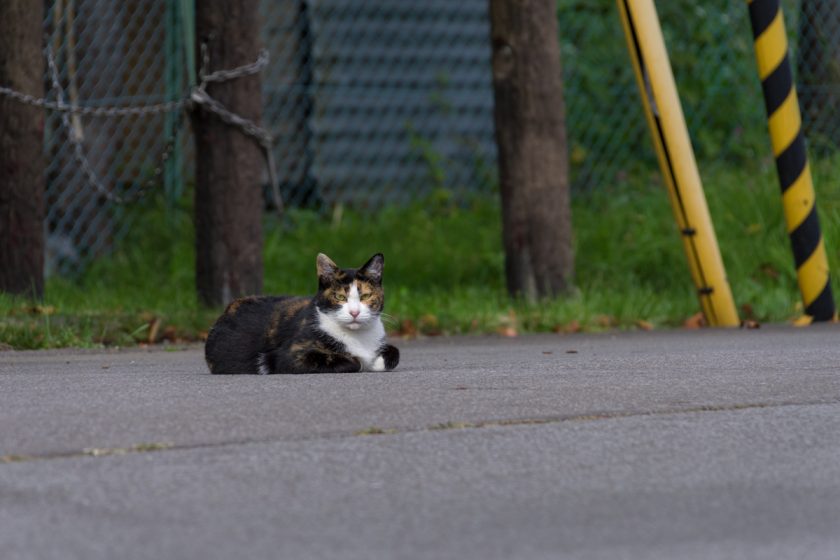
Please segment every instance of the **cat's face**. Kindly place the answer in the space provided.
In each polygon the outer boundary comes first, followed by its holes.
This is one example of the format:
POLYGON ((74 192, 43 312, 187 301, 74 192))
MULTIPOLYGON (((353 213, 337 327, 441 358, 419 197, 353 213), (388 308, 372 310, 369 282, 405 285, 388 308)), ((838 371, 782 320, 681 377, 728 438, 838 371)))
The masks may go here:
POLYGON ((382 286, 382 275, 384 260, 383 254, 376 254, 364 265, 357 269, 340 269, 330 258, 320 253, 317 258, 317 264, 319 283, 319 291, 316 297, 316 304, 319 310, 345 328, 352 330, 358 330, 370 325, 379 316, 384 306, 384 294, 382 286))

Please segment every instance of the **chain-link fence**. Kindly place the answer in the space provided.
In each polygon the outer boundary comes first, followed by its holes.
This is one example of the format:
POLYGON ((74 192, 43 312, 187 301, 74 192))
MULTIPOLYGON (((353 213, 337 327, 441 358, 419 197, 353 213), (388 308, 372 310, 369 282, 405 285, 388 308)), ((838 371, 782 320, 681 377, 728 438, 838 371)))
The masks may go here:
POLYGON ((291 204, 352 201, 366 204, 417 199, 435 188, 463 189, 484 186, 494 157, 491 75, 489 71, 489 26, 485 0, 454 2, 449 0, 356 2, 345 0, 263 2, 265 44, 275 57, 265 77, 266 119, 276 136, 280 175, 285 177, 282 190, 291 204))
MULTIPOLYGON (((492 193, 496 181, 487 0, 376 0, 262 0, 262 40, 272 59, 264 72, 264 125, 272 132, 280 191, 287 206, 329 207, 340 202, 367 207, 418 200, 441 188, 463 197, 467 193, 492 193)), ((66 274, 79 270, 90 258, 107 250, 128 226, 124 210, 151 189, 159 190, 170 200, 177 200, 192 179, 192 145, 183 111, 158 109, 142 116, 105 117, 49 112, 46 127, 48 219, 48 269, 66 274)), ((189 2, 178 0, 48 0, 45 24, 47 56, 55 60, 45 79, 49 100, 82 107, 149 106, 182 100, 188 93, 189 2)), ((557 0, 564 68, 573 186, 580 190, 619 183, 636 173, 656 170, 614 0, 557 0)), ((761 92, 755 68, 746 2, 671 0, 657 3, 698 158, 737 163, 769 155, 761 92)), ((814 147, 834 149, 838 140, 840 105, 840 5, 831 0, 785 0, 784 7, 798 74, 807 133, 814 147)))
POLYGON ((124 210, 146 187, 162 185, 171 196, 176 196, 186 177, 186 169, 183 165, 182 113, 167 109, 166 103, 179 100, 184 94, 184 38, 177 1, 137 0, 116 3, 109 0, 54 0, 48 3, 44 22, 47 63, 46 89, 49 102, 91 108, 149 106, 160 105, 158 110, 142 115, 92 116, 48 110, 45 125, 45 150, 47 154, 47 272, 71 273, 77 271, 91 258, 107 250, 130 224, 124 219, 124 210))

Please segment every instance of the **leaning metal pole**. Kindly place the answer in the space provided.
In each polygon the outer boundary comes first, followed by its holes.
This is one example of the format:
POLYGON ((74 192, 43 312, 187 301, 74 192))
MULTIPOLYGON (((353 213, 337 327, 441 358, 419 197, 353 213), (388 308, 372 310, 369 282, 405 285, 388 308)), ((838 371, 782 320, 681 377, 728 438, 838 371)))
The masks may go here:
POLYGON ((650 131, 679 230, 681 234, 690 270, 706 320, 712 326, 732 327, 739 325, 739 319, 725 271, 695 160, 662 32, 653 0, 617 0, 630 54, 650 131))
POLYGON ((753 31, 756 60, 764 96, 770 136, 782 193, 784 215, 792 246, 799 287, 806 313, 799 323, 806 324, 812 321, 829 321, 835 317, 835 306, 831 289, 829 267, 815 203, 815 194, 808 162, 796 89, 793 83, 783 16, 779 0, 748 0, 750 17, 753 31))

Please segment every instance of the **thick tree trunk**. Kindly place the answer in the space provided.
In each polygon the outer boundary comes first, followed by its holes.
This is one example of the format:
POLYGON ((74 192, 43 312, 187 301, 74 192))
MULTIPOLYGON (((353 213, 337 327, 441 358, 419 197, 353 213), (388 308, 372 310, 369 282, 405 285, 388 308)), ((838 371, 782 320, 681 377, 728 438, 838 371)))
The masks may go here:
POLYGON ((799 16, 799 31, 797 55, 798 77, 798 88, 802 106, 804 131, 812 147, 835 149, 840 145, 840 56, 840 5, 834 0, 802 0, 799 16))
MULTIPOLYGON (((207 305, 220 305, 238 296, 261 292, 263 275, 261 218, 263 206, 261 182, 263 160, 260 145, 238 129, 222 122, 216 115, 200 109, 193 116, 197 154, 195 209, 197 255, 196 280, 199 297, 207 305)), ((200 42, 207 41, 211 71, 231 68, 253 62, 258 56, 258 36, 257 3, 249 0, 221 0, 196 3, 196 20, 197 52, 200 59, 200 42)), ((210 85, 207 92, 236 114, 259 123, 262 109, 260 76, 254 75, 210 85)))
POLYGON ((507 287, 511 295, 522 295, 531 300, 554 296, 568 291, 572 285, 574 260, 573 255, 565 116, 555 0, 490 0, 493 76, 495 96, 495 121, 503 212, 503 238, 506 256, 507 287))
MULTIPOLYGON (((44 114, 42 109, 22 104, 0 94, 0 291, 39 297, 43 295, 44 241, 44 171, 43 144, 44 114)), ((29 0, 1 0, 0 5, 0 85, 41 98, 44 92, 43 86, 44 64, 42 50, 43 3, 29 0)))

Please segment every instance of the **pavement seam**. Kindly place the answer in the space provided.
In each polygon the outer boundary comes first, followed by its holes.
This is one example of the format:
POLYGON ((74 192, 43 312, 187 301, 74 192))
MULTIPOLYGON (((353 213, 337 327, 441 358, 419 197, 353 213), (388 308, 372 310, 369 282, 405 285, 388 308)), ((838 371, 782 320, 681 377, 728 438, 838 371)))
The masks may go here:
MULTIPOLYGON (((178 448, 173 443, 167 443, 155 442, 153 443, 140 443, 125 447, 109 447, 85 448, 79 451, 73 451, 53 453, 37 454, 9 454, 0 456, 0 464, 27 462, 41 460, 87 457, 99 457, 119 455, 125 455, 131 453, 145 453, 178 448)), ((184 449, 189 446, 183 446, 184 449)))
POLYGON ((725 412, 797 406, 816 406, 840 404, 840 399, 806 402, 754 403, 723 405, 702 405, 694 407, 666 409, 647 411, 618 411, 530 418, 488 420, 472 422, 451 421, 414 428, 382 428, 374 426, 351 432, 322 433, 309 436, 282 438, 243 439, 209 443, 179 444, 158 442, 150 443, 140 443, 124 447, 102 447, 86 448, 76 451, 36 454, 8 454, 0 456, 0 465, 27 462, 90 457, 88 458, 108 457, 155 452, 211 449, 265 443, 304 442, 376 435, 398 435, 415 433, 503 427, 534 426, 578 422, 587 422, 627 418, 662 417, 714 412, 725 412))

